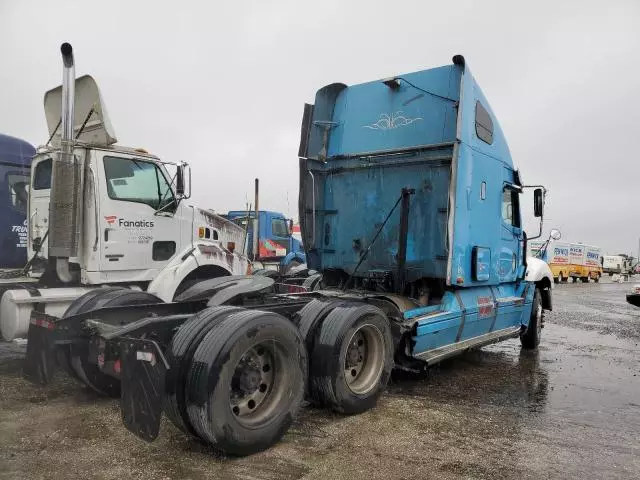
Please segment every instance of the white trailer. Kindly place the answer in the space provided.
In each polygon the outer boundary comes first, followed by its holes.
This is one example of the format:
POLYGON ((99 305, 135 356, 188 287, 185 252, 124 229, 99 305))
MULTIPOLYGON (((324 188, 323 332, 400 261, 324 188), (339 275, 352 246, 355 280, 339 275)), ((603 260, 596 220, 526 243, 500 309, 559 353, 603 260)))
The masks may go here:
POLYGON ((632 258, 625 255, 604 255, 603 258, 602 267, 604 273, 607 273, 611 276, 615 274, 626 275, 630 274, 632 269, 632 258))
POLYGON ((248 259, 239 253, 243 251, 244 233, 241 227, 211 212, 186 203, 191 191, 190 167, 185 163, 167 162, 143 150, 118 145, 96 82, 88 75, 75 79, 71 46, 63 46, 64 70, 63 85, 47 92, 44 101, 50 139, 47 145, 39 148, 32 164, 28 214, 28 252, 32 267, 26 277, 0 281, 0 331, 7 341, 27 334, 31 311, 36 307, 50 315, 61 316, 74 299, 95 288, 118 285, 137 289, 168 302, 198 280, 229 275, 245 275, 248 268, 248 259))

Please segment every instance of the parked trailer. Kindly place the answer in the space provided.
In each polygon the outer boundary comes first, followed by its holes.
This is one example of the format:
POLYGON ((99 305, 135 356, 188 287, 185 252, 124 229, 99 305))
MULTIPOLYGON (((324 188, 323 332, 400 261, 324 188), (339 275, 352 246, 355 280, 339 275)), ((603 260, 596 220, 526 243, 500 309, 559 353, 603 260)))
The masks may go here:
MULTIPOLYGON (((166 415, 178 428, 228 453, 242 456, 269 447, 286 433, 305 396, 318 405, 351 415, 374 407, 394 367, 418 371, 468 349, 519 336, 523 348, 535 349, 540 341, 544 310, 551 310, 552 274, 541 259, 525 258, 526 240, 521 224, 520 194, 523 188, 498 123, 462 56, 456 56, 451 65, 353 86, 335 83, 318 90, 314 105, 305 105, 300 146, 300 197, 301 231, 309 265, 322 273, 321 291, 296 294, 274 294, 274 280, 263 276, 218 278, 197 282, 168 303, 119 289, 94 291, 76 300, 61 318, 32 311, 25 373, 32 381, 47 383, 58 363, 74 374, 68 358, 81 362, 89 381, 112 382, 113 393, 120 392, 124 425, 138 436, 150 442, 158 436, 161 415, 166 415)), ((544 189, 534 189, 534 214, 542 221, 544 189)))
POLYGON ((45 94, 45 111, 52 144, 38 149, 32 163, 26 250, 33 265, 44 265, 44 272, 31 269, 27 277, 0 281, 0 331, 6 341, 26 336, 31 312, 35 307, 52 316, 62 316, 75 299, 96 288, 118 285, 146 291, 140 298, 159 299, 169 302, 197 280, 247 273, 249 263, 245 255, 240 254, 244 233, 241 227, 208 210, 187 204, 191 193, 190 170, 188 164, 167 162, 143 150, 118 145, 96 82, 88 74, 75 80, 71 47, 66 44, 64 85, 45 94))
POLYGON ((632 266, 633 258, 623 254, 618 255, 606 255, 602 257, 602 266, 603 272, 609 274, 609 276, 616 274, 624 275, 628 275, 633 272, 632 266))
POLYGON ((550 239, 547 241, 533 241, 528 243, 530 255, 540 258, 548 264, 552 272, 555 283, 564 282, 571 278, 575 282, 579 280, 587 283, 590 279, 598 282, 602 274, 602 269, 600 264, 601 254, 601 248, 577 243, 562 242, 550 239))

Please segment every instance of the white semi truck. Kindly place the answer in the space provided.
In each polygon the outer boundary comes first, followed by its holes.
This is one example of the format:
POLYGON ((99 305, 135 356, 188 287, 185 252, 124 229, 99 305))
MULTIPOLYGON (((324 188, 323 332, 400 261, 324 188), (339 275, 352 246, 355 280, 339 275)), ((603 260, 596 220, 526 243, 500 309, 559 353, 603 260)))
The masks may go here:
POLYGON ((32 164, 28 212, 28 252, 31 268, 26 277, 0 280, 0 330, 5 340, 26 336, 31 312, 34 308, 51 315, 61 316, 74 300, 93 289, 109 286, 129 287, 137 290, 128 301, 140 303, 158 298, 168 302, 198 280, 229 275, 245 275, 249 262, 243 252, 244 233, 241 227, 212 212, 186 204, 191 192, 190 169, 187 164, 166 162, 143 150, 118 146, 95 80, 88 75, 75 79, 73 53, 70 45, 64 43, 62 50, 64 65, 63 85, 46 93, 44 103, 50 138, 46 146, 39 148, 32 164))

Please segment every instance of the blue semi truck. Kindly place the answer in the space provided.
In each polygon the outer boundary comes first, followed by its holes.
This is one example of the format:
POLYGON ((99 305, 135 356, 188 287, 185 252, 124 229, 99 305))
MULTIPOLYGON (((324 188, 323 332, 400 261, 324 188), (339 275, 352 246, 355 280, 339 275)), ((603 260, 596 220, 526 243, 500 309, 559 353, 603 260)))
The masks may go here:
POLYGON ((27 261, 27 221, 26 216, 28 201, 28 192, 30 180, 30 164, 35 152, 34 147, 25 141, 8 135, 0 134, 0 269, 23 268, 27 261))
POLYGON ((266 267, 273 266, 285 272, 306 262, 304 250, 301 242, 292 235, 292 229, 293 223, 291 219, 287 219, 283 213, 263 210, 259 211, 257 217, 258 232, 257 247, 254 238, 254 228, 256 216, 256 211, 229 211, 225 217, 246 229, 247 233, 247 250, 245 254, 254 261, 254 264, 259 263, 266 267))
MULTIPOLYGON (((178 428, 229 454, 245 455, 267 448, 284 435, 305 399, 343 414, 357 414, 375 406, 394 368, 417 372, 468 349, 518 337, 524 349, 535 349, 540 341, 545 310, 552 310, 552 274, 542 260, 525 257, 527 238, 522 226, 521 192, 526 188, 516 170, 499 123, 462 56, 454 56, 453 64, 351 86, 336 82, 317 91, 314 105, 305 105, 299 154, 300 185, 299 210, 303 242, 309 267, 323 275, 314 291, 296 294, 275 294, 274 280, 264 276, 235 276, 199 281, 168 303, 125 289, 99 289, 75 300, 61 319, 32 310, 25 375, 34 382, 49 383, 57 365, 74 374, 68 362, 82 364, 80 380, 105 393, 120 396, 124 424, 131 432, 150 442, 158 436, 161 416, 166 415, 178 428)), ((533 212, 542 225, 545 189, 535 186, 533 212)))

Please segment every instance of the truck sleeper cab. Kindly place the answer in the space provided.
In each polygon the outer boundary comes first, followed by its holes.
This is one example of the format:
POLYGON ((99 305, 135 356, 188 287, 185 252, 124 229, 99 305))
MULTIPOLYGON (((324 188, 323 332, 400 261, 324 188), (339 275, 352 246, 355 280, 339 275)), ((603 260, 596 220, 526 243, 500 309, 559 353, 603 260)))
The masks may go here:
MULTIPOLYGON (((548 267, 538 260, 525 258, 526 237, 522 227, 519 200, 523 186, 496 118, 461 56, 456 56, 452 65, 354 86, 333 83, 317 92, 315 105, 306 106, 300 153, 300 210, 302 233, 309 267, 322 272, 325 286, 402 296, 400 324, 408 327, 403 344, 406 355, 431 363, 472 346, 523 334, 528 328, 534 305, 551 309, 551 277, 548 267)), ((541 326, 542 312, 533 312, 534 322, 541 326)))
MULTIPOLYGON (((64 355, 57 364, 52 358, 66 347, 85 349, 80 357, 93 385, 106 394, 120 395, 124 425, 139 437, 152 442, 159 433, 161 415, 166 415, 178 428, 229 454, 245 455, 265 449, 282 438, 305 399, 343 414, 357 414, 375 406, 394 367, 417 371, 467 349, 518 336, 524 348, 535 349, 540 341, 544 309, 550 310, 552 278, 548 266, 539 259, 525 259, 527 237, 522 229, 519 199, 523 186, 495 117, 461 56, 456 56, 452 65, 353 86, 333 84, 317 91, 315 104, 305 106, 299 155, 301 233, 309 267, 323 274, 318 289, 300 294, 274 294, 274 280, 264 276, 231 277, 197 282, 170 302, 148 299, 144 303, 128 301, 122 292, 92 293, 75 300, 62 319, 32 311, 25 375, 33 381, 48 383, 56 364, 66 365, 64 355)), ((542 219, 543 189, 535 190, 535 215, 542 219)))

